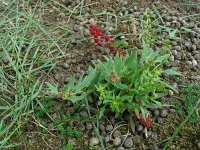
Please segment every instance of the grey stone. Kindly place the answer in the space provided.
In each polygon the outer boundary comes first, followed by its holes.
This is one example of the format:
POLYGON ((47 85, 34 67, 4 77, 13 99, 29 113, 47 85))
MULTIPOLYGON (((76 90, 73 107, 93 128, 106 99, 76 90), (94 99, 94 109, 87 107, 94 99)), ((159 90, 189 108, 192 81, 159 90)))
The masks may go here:
POLYGON ((164 118, 165 117, 169 114, 168 113, 166 109, 162 109, 164 110, 161 110, 160 116, 164 118))
POLYGON ((86 125, 86 129, 89 130, 91 130, 93 127, 91 123, 87 123, 86 125))
POLYGON ((99 139, 96 137, 94 137, 90 139, 90 144, 95 146, 99 144, 99 139))
POLYGON ((197 66, 197 61, 196 60, 192 60, 192 62, 193 66, 197 66))
POLYGON ((111 125, 107 125, 106 127, 106 131, 109 132, 111 132, 113 130, 113 126, 111 125))
POLYGON ((105 132, 105 127, 102 123, 101 125, 100 123, 99 128, 101 132, 105 132))
POLYGON ((160 113, 159 110, 156 110, 153 112, 154 116, 157 116, 155 117, 159 116, 160 113))
POLYGON ((132 148, 133 147, 133 143, 132 138, 127 138, 124 142, 124 147, 127 148, 132 148))
POLYGON ((116 147, 120 145, 122 141, 120 137, 116 137, 113 142, 113 145, 116 147))
POLYGON ((85 127, 81 122, 78 126, 78 130, 82 132, 85 131, 85 127))
POLYGON ((142 125, 138 125, 137 127, 137 131, 140 132, 143 130, 143 126, 142 125))
POLYGON ((125 150, 125 148, 120 146, 121 147, 116 148, 116 150, 125 150))
POLYGON ((113 134, 113 136, 114 138, 119 137, 121 137, 121 131, 117 130, 115 130, 113 134))
POLYGON ((88 117, 88 113, 86 111, 82 111, 81 113, 80 111, 80 116, 84 118, 87 118, 88 117))
POLYGON ((197 145, 198 149, 200 149, 200 141, 197 145))
POLYGON ((175 46, 174 49, 178 51, 181 51, 181 47, 179 46, 175 46))

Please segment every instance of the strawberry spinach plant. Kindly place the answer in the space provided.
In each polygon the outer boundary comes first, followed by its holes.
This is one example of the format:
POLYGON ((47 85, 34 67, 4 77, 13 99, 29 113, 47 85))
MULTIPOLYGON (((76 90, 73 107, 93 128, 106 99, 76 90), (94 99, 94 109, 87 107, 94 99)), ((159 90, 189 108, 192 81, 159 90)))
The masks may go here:
POLYGON ((73 76, 62 92, 57 92, 59 91, 48 84, 51 89, 53 93, 59 95, 62 99, 71 101, 76 102, 85 98, 90 94, 99 95, 98 104, 101 109, 100 114, 102 115, 106 108, 110 108, 117 116, 121 114, 126 110, 131 114, 134 115, 141 120, 146 127, 150 127, 149 112, 147 110, 165 106, 158 100, 165 95, 165 91, 166 87, 170 88, 176 91, 173 87, 166 83, 162 77, 162 74, 179 75, 179 73, 170 69, 164 71, 163 66, 167 61, 170 54, 160 55, 160 50, 154 51, 148 48, 147 44, 143 40, 143 49, 139 57, 137 51, 135 51, 131 54, 121 55, 118 52, 114 58, 105 56, 105 63, 98 59, 93 65, 89 67, 88 75, 80 78, 77 82, 73 76))

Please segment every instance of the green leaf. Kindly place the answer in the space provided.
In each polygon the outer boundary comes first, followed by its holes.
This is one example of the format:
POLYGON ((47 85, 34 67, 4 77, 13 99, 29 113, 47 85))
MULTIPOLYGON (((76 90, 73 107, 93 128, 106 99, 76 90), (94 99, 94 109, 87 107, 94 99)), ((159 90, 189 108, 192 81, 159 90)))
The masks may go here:
POLYGON ((161 56, 157 58, 155 62, 163 62, 163 61, 168 59, 170 55, 171 54, 167 54, 162 56, 161 56))
POLYGON ((168 70, 163 70, 164 73, 168 75, 174 75, 181 76, 181 73, 176 71, 172 69, 166 69, 168 70))
POLYGON ((118 48, 119 46, 120 48, 121 44, 122 46, 125 40, 121 40, 116 42, 112 44, 111 45, 111 46, 116 47, 118 48))
POLYGON ((170 85, 165 82, 161 81, 158 80, 158 82, 162 83, 163 84, 167 87, 171 89, 177 93, 179 92, 174 88, 174 87, 170 85))
POLYGON ((134 71, 137 70, 138 64, 137 55, 137 51, 134 51, 133 54, 132 54, 126 59, 125 66, 126 66, 134 71))
POLYGON ((99 119, 102 117, 105 111, 105 106, 103 106, 100 110, 99 115, 99 119))
POLYGON ((49 89, 50 89, 52 94, 57 94, 58 92, 58 88, 54 86, 48 82, 46 82, 47 85, 49 89))
POLYGON ((74 103, 78 101, 82 100, 88 96, 88 94, 85 94, 80 96, 76 96, 68 97, 67 99, 74 103))
POLYGON ((123 89, 121 90, 126 89, 129 87, 127 85, 119 83, 112 83, 113 85, 119 89, 123 89))

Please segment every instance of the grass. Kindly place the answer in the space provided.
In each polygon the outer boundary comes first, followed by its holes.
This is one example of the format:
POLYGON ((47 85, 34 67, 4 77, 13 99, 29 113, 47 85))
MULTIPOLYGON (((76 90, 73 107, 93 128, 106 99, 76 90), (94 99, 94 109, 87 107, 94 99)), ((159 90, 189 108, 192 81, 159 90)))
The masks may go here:
POLYGON ((44 88, 46 77, 52 70, 55 66, 56 62, 59 58, 64 57, 62 52, 58 44, 58 40, 53 38, 49 32, 44 29, 41 23, 40 18, 36 18, 36 13, 42 13, 34 10, 28 13, 26 8, 22 8, 17 5, 17 7, 12 7, 12 3, 10 3, 0 17, 1 21, 0 22, 0 66, 0 93, 1 97, 0 102, 0 149, 12 147, 17 145, 21 143, 13 144, 8 144, 10 139, 15 135, 20 135, 20 130, 27 121, 34 111, 35 104, 39 102, 38 98, 42 96, 45 92, 44 88))

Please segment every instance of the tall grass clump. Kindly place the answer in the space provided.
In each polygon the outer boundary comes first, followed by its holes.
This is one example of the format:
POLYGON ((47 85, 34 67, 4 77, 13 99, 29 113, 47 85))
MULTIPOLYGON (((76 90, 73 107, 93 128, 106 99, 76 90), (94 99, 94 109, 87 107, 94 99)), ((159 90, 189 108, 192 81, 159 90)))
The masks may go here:
POLYGON ((43 87, 46 77, 54 67, 57 59, 61 57, 61 52, 56 40, 52 38, 48 31, 44 29, 40 19, 36 17, 37 12, 33 10, 29 10, 24 7, 15 6, 11 3, 3 3, 6 5, 5 10, 1 12, 0 19, 0 149, 7 148, 15 146, 21 143, 9 144, 9 140, 15 135, 20 135, 20 130, 27 121, 29 116, 34 112, 34 105, 39 102, 38 97, 42 95, 43 91, 43 87))

